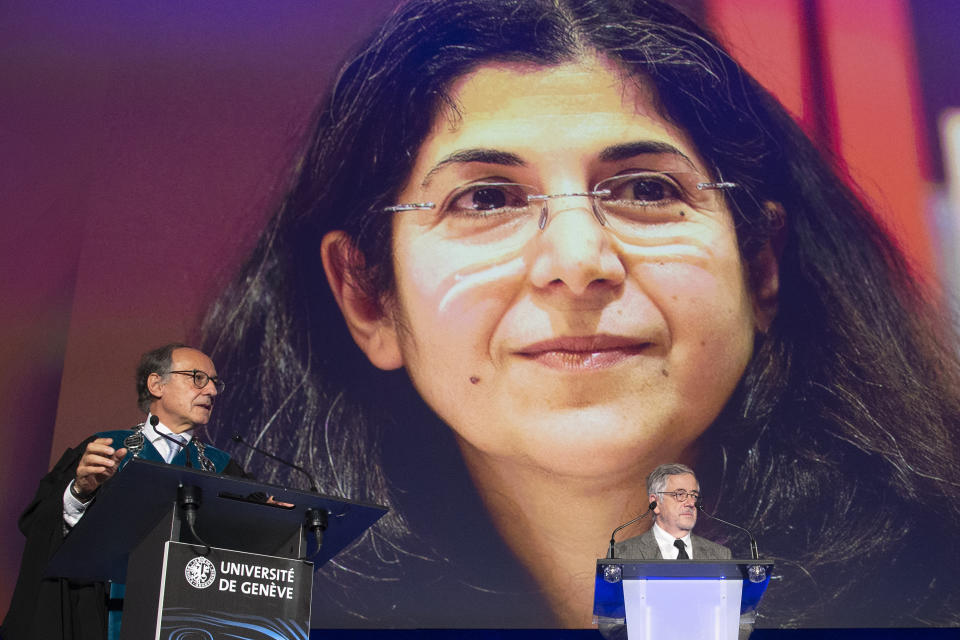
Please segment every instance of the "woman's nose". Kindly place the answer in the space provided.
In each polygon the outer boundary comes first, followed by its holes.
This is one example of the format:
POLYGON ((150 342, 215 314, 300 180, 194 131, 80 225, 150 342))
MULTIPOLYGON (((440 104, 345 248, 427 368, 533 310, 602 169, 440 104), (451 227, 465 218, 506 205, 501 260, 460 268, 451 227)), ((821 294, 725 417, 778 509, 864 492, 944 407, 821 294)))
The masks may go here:
POLYGON ((535 239, 536 251, 530 277, 534 285, 539 288, 562 288, 578 296, 598 287, 604 289, 615 288, 624 282, 626 270, 614 238, 595 216, 590 198, 579 196, 571 196, 544 202, 541 206, 549 207, 545 217, 539 211, 538 216, 545 223, 535 239))

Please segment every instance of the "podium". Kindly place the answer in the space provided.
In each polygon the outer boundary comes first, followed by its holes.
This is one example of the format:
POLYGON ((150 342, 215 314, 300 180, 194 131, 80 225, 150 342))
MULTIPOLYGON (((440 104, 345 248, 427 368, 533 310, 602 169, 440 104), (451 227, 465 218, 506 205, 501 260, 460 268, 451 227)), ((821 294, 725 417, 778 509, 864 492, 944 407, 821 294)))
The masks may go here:
POLYGON ((627 635, 613 634, 631 640, 664 640, 698 638, 715 638, 719 640, 737 640, 742 625, 748 631, 752 626, 757 608, 771 577, 774 563, 767 561, 738 559, 724 560, 653 560, 599 559, 597 563, 595 590, 594 615, 607 630, 625 624, 627 635))
POLYGON ((388 511, 385 507, 257 483, 250 480, 134 458, 101 489, 97 498, 48 563, 46 577, 65 577, 79 582, 104 581, 126 584, 121 639, 180 637, 230 638, 245 637, 308 639, 313 571, 346 547, 388 511), (322 528, 322 545, 311 544, 308 524, 322 528), (257 494, 271 494, 280 506, 247 497, 257 494), (193 533, 185 514, 195 509, 193 533))

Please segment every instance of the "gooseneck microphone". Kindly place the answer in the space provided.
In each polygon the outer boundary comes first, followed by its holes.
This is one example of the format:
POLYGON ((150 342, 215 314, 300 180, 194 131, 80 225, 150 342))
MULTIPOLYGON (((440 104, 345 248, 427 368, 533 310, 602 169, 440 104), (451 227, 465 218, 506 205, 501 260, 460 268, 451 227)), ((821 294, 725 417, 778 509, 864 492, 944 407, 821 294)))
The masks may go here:
MULTIPOLYGON (((301 560, 314 560, 319 554, 321 550, 325 531, 328 525, 328 512, 324 509, 315 509, 311 508, 306 510, 304 526, 315 536, 316 549, 312 555, 308 557, 304 548, 304 555, 301 560)), ((313 475, 304 468, 288 461, 272 453, 247 442, 237 433, 232 436, 232 440, 299 472, 303 473, 310 480, 310 490, 314 493, 319 493, 318 483, 313 475)))
POLYGON ((759 560, 758 546, 756 541, 752 534, 745 528, 719 518, 705 511, 702 502, 698 500, 696 505, 697 510, 708 517, 726 525, 733 527, 746 533, 750 541, 750 545, 751 559, 755 560, 759 560))
POLYGON ((615 537, 618 532, 626 527, 631 525, 649 515, 657 506, 657 501, 651 501, 648 506, 648 510, 631 520, 619 526, 612 532, 609 544, 607 559, 615 559, 615 553, 614 549, 615 541, 615 537))
POLYGON ((185 454, 185 466, 188 468, 192 468, 192 463, 190 459, 190 454, 186 444, 176 439, 165 433, 157 431, 156 427, 159 423, 159 417, 153 414, 150 418, 150 423, 153 428, 154 426, 154 431, 169 442, 177 445, 185 454))
POLYGON ((320 493, 318 484, 314 476, 304 468, 277 456, 265 450, 247 442, 238 434, 235 433, 232 437, 232 440, 245 446, 254 451, 277 461, 286 466, 294 469, 304 474, 310 480, 310 490, 315 493, 320 493))

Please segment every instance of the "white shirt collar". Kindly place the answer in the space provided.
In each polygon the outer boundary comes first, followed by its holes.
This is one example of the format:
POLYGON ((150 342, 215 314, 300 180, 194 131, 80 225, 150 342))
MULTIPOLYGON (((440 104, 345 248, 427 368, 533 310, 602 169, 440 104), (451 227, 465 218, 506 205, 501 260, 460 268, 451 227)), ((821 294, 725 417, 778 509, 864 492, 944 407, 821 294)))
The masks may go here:
MULTIPOLYGON (((175 444, 169 441, 160 434, 163 433, 173 437, 174 432, 161 422, 157 423, 156 428, 151 424, 150 419, 153 415, 148 413, 144 426, 143 433, 146 438, 168 463, 178 452, 175 444)), ((193 436, 190 429, 179 434, 189 443, 193 436)))
MULTIPOLYGON (((661 555, 664 559, 676 559, 679 551, 674 545, 676 538, 664 530, 654 521, 653 528, 654 535, 660 549, 661 555)), ((686 535, 679 539, 683 540, 686 546, 687 553, 692 560, 694 557, 692 543, 692 535, 688 531, 686 535)))

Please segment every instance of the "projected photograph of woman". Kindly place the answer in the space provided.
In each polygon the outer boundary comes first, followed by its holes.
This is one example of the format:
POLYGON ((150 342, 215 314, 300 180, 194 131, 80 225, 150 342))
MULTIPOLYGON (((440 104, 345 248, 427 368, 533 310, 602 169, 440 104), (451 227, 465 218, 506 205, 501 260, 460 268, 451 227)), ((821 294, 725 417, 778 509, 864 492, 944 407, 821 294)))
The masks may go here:
MULTIPOLYGON (((679 460, 697 469, 707 511, 749 528, 778 570, 757 626, 916 626, 960 623, 956 537, 960 484, 956 436, 960 411, 960 366, 949 322, 881 225, 775 99, 752 79, 713 38, 673 8, 654 2, 561 0, 428 0, 404 3, 344 67, 317 113, 314 128, 283 200, 242 270, 207 314, 204 349, 230 377, 233 399, 220 405, 213 430, 233 434, 315 471, 325 493, 385 504, 393 510, 376 528, 320 572, 315 618, 324 626, 505 627, 590 626, 595 558, 603 556, 612 528, 647 509, 644 479, 656 464, 679 460)), ((739 532, 701 521, 697 531, 747 556, 747 540, 739 532)), ((304 480, 282 468, 257 470, 251 453, 242 463, 266 481, 306 487, 304 480)))

